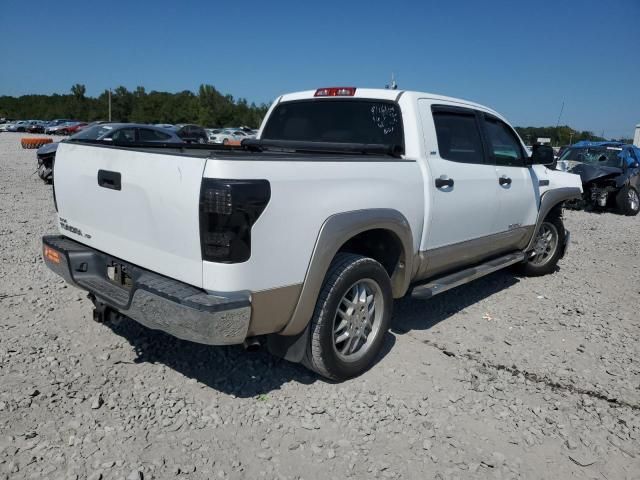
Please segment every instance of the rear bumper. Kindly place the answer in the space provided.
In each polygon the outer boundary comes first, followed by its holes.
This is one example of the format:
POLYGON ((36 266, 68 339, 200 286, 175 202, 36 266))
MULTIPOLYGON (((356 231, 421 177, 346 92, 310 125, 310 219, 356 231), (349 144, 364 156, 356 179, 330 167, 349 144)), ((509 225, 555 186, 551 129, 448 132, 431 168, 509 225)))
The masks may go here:
POLYGON ((250 292, 238 292, 219 294, 207 292, 187 284, 160 275, 110 256, 62 236, 44 236, 43 241, 43 258, 49 268, 68 282, 95 295, 96 299, 118 312, 152 329, 160 330, 179 338, 205 344, 217 345, 240 344, 246 339, 251 315, 250 292), (123 266, 128 278, 127 285, 123 286, 109 279, 109 265, 123 266))

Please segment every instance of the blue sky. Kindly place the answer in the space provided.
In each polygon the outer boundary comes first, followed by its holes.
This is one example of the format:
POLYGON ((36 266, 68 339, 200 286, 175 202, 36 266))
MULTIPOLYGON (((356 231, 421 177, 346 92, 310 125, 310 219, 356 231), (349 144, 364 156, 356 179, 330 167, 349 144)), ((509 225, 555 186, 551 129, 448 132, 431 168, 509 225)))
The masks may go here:
POLYGON ((384 86, 394 71, 400 88, 433 92, 470 99, 491 106, 519 126, 555 125, 563 100, 565 104, 561 123, 611 136, 632 135, 635 124, 640 123, 640 0, 580 1, 403 1, 282 1, 120 1, 99 2, 67 0, 60 2, 34 0, 4 2, 0 10, 0 95, 67 92, 73 83, 85 83, 89 96, 119 85, 169 91, 196 90, 201 83, 214 84, 220 91, 258 102, 269 102, 282 93, 331 85, 384 86))

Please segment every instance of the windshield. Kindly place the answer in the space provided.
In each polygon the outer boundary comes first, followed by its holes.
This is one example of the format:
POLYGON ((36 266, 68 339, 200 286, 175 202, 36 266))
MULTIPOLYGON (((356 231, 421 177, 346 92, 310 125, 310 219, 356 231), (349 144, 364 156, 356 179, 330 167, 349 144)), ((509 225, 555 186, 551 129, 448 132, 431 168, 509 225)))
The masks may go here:
POLYGON ((101 138, 112 130, 114 126, 108 125, 103 124, 101 125, 97 125, 90 127, 84 129, 69 138, 75 139, 88 140, 96 140, 101 138))
POLYGON ((262 134, 262 139, 338 143, 378 144, 403 147, 404 143, 401 113, 398 105, 389 101, 352 99, 330 100, 322 99, 287 102, 279 104, 270 116, 262 134))
POLYGON ((575 161, 590 164, 602 166, 621 167, 623 158, 623 152, 621 148, 615 147, 571 147, 563 152, 559 160, 575 161))

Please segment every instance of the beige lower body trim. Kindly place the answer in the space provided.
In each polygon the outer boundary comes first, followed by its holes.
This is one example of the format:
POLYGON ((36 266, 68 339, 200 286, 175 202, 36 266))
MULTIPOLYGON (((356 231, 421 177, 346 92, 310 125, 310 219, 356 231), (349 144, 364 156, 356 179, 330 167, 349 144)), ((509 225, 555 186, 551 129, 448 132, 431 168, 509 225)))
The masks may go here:
POLYGON ((426 251, 419 253, 417 262, 419 266, 412 281, 419 281, 450 272, 475 264, 494 256, 517 250, 524 250, 533 234, 534 226, 532 225, 503 232, 426 251))
POLYGON ((249 327, 248 336, 260 335, 278 332, 285 326, 291 317, 298 301, 302 288, 302 284, 296 284, 252 293, 251 298, 251 318, 249 327))

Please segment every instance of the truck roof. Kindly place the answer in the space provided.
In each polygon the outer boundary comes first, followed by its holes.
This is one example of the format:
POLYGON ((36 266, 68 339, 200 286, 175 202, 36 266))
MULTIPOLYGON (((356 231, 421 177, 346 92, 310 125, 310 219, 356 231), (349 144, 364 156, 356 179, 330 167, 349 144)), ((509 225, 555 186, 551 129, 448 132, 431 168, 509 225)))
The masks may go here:
MULTIPOLYGON (((484 110, 502 118, 502 116, 492 109, 483 105, 468 100, 451 97, 432 93, 406 90, 396 90, 376 88, 363 88, 355 87, 355 93, 351 98, 364 98, 397 101, 401 96, 408 95, 415 98, 423 98, 440 101, 455 103, 484 110)), ((277 102, 301 100, 315 98, 315 94, 317 90, 308 90, 285 94, 278 98, 277 102)), ((335 97, 322 97, 325 98, 337 98, 335 97)))

